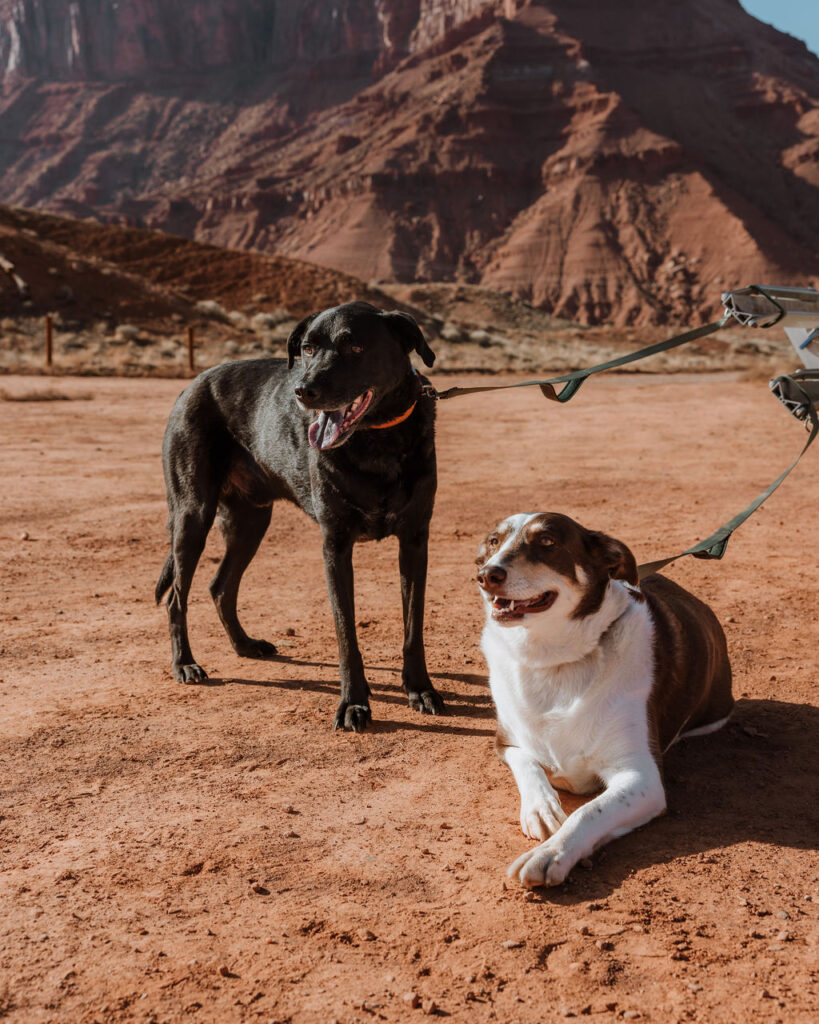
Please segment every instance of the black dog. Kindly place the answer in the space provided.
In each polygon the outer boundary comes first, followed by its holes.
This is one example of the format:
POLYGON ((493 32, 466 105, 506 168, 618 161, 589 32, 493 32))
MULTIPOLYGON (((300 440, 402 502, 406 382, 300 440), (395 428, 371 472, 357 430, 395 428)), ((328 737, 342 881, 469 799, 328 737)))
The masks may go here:
POLYGON ((217 511, 226 543, 225 554, 210 588, 220 618, 238 655, 263 659, 277 654, 273 644, 250 638, 239 623, 236 608, 238 588, 270 522, 274 500, 291 500, 318 522, 322 532, 326 576, 339 644, 341 695, 334 726, 361 731, 370 719, 369 692, 355 631, 352 550, 356 540, 398 536, 404 624, 402 681, 411 707, 423 712, 440 713, 444 704, 428 677, 422 641, 429 525, 437 482, 434 441, 434 402, 422 397, 421 381, 410 365, 409 352, 414 349, 429 367, 435 358, 415 321, 405 312, 382 312, 364 302, 353 302, 306 317, 287 339, 288 360, 266 359, 222 364, 203 373, 181 394, 171 413, 163 444, 171 549, 156 588, 157 604, 167 591, 174 678, 185 683, 207 678, 190 651, 186 619, 187 600, 192 577, 217 511))

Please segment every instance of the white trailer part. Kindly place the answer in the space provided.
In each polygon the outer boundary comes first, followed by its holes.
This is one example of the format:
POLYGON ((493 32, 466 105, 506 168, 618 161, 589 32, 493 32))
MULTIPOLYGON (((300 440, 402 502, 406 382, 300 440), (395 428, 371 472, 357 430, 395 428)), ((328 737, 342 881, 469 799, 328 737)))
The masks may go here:
POLYGON ((743 326, 762 327, 782 326, 804 365, 804 369, 772 379, 769 386, 775 395, 793 415, 811 427, 816 420, 811 408, 819 405, 819 292, 811 288, 792 288, 762 285, 751 286, 722 294, 725 312, 743 326))
POLYGON ((761 285, 752 285, 745 288, 723 293, 722 298, 726 313, 743 326, 760 327, 782 326, 805 367, 809 369, 819 369, 819 292, 811 288, 795 288, 761 285))

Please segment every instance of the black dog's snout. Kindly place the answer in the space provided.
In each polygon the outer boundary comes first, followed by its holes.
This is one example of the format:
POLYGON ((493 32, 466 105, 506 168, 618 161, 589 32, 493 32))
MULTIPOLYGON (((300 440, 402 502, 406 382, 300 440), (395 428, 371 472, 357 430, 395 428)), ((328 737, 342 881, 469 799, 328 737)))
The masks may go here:
POLYGON ((297 397, 298 398, 303 401, 314 401, 318 396, 318 392, 313 388, 302 386, 298 386, 293 389, 297 397))
POLYGON ((479 585, 485 589, 491 589, 500 585, 506 580, 507 576, 506 570, 499 566, 494 566, 490 567, 485 567, 477 572, 477 578, 479 585))

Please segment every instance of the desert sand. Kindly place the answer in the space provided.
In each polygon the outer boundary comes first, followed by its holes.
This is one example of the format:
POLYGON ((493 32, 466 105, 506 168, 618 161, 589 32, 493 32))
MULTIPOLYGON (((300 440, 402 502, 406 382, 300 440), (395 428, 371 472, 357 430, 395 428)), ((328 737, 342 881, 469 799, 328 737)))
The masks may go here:
POLYGON ((400 689, 400 605, 395 542, 359 546, 356 557, 359 634, 373 694, 374 726, 362 736, 330 731, 337 695, 335 638, 323 578, 318 529, 301 512, 282 503, 239 595, 247 630, 278 643, 281 657, 268 663, 240 660, 229 647, 206 591, 221 545, 214 533, 195 579, 190 611, 193 652, 212 675, 208 685, 182 686, 170 678, 166 615, 151 596, 167 547, 159 449, 165 420, 182 380, 3 377, 6 395, 32 398, 48 389, 73 401, 1 401, 0 468, 4 482, 0 528, 0 680, 3 695, 0 842, 0 1017, 15 1024, 117 1022, 403 1022, 435 1015, 458 1021, 533 1024, 589 1015, 597 1021, 808 1023, 817 1020, 817 707, 819 576, 816 565, 817 454, 812 451, 769 503, 736 534, 722 563, 684 560, 666 571, 712 604, 726 629, 735 673, 736 715, 720 734, 679 744, 666 759, 669 814, 604 849, 560 887, 531 894, 505 881, 504 868, 531 843, 520 833, 515 782, 493 754, 493 712, 478 644, 482 617, 472 561, 480 538, 502 517, 515 511, 560 510, 626 541, 641 561, 672 553, 711 531, 764 487, 797 453, 805 434, 759 382, 716 375, 599 378, 562 408, 527 390, 442 403, 438 431, 440 487, 432 529, 426 636, 430 671, 449 704, 446 717, 421 717, 407 708, 400 689))

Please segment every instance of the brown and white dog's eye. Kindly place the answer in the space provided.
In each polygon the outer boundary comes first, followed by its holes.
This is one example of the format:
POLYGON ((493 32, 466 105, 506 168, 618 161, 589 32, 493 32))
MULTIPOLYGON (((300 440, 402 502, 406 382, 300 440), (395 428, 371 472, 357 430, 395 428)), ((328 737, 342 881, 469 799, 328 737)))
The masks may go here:
POLYGON ((488 544, 493 548, 498 546, 499 542, 499 538, 496 536, 492 536, 488 538, 488 544))
POLYGON ((542 532, 537 538, 538 543, 542 546, 546 547, 553 546, 555 542, 554 538, 548 534, 542 532))

